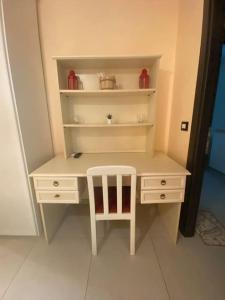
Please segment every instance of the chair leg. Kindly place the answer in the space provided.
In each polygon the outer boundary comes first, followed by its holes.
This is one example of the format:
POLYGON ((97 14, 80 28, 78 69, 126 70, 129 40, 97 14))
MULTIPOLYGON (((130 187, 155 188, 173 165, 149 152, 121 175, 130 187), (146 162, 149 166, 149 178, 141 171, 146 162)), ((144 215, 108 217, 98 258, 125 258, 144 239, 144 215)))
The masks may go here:
POLYGON ((96 229, 96 222, 94 218, 91 218, 91 233, 92 249, 92 253, 93 255, 97 255, 97 244, 96 229))
POLYGON ((135 255, 135 220, 131 220, 130 223, 130 255, 135 255))

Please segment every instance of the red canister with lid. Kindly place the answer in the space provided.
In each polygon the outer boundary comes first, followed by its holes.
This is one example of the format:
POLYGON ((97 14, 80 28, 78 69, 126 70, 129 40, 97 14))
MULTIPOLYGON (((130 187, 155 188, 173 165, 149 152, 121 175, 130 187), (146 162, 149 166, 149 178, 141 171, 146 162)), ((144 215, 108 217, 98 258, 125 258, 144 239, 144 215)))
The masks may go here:
POLYGON ((68 78, 68 89, 78 89, 78 80, 77 76, 76 76, 74 71, 72 69, 69 73, 68 78))
POLYGON ((149 88, 150 82, 150 78, 148 74, 147 69, 143 69, 139 77, 139 87, 140 89, 144 89, 149 88))

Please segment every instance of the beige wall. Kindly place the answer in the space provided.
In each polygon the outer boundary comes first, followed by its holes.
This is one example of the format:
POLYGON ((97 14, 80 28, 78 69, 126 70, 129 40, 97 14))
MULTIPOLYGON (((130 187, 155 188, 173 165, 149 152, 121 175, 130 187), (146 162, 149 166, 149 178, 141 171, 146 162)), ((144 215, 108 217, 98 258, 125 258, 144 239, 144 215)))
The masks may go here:
POLYGON ((190 136, 190 128, 188 132, 180 131, 180 125, 182 120, 189 121, 191 126, 192 117, 194 100, 196 83, 198 67, 200 47, 202 22, 203 6, 203 0, 180 0, 179 7, 178 32, 177 42, 176 57, 173 93, 173 98, 171 114, 170 128, 168 150, 169 155, 185 166, 186 163, 190 136))
POLYGON ((52 56, 56 55, 60 56, 93 55, 135 55, 162 54, 159 81, 159 91, 158 95, 159 105, 158 116, 157 137, 156 141, 158 149, 165 149, 168 131, 168 113, 170 105, 170 91, 173 78, 175 51, 177 31, 177 0, 106 0, 86 0, 82 1, 70 0, 39 0, 39 16, 40 30, 49 104, 54 146, 55 152, 58 153, 63 151, 62 140, 62 130, 60 126, 60 118, 55 66, 52 56))
POLYGON ((60 113, 55 64, 51 56, 102 55, 135 55, 162 54, 159 77, 156 143, 156 149, 165 151, 169 150, 169 154, 185 165, 189 138, 189 133, 180 132, 180 121, 184 119, 191 121, 197 68, 198 62, 200 39, 203 0, 103 0, 86 0, 82 1, 74 0, 38 0, 40 32, 46 80, 54 147, 56 153, 63 152, 62 137, 62 129, 60 125, 60 113))

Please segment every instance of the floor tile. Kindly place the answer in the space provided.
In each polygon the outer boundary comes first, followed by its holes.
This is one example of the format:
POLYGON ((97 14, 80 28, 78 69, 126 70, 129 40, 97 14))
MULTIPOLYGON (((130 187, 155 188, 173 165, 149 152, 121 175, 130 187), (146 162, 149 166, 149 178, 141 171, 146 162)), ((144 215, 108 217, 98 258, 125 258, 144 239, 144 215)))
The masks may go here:
POLYGON ((135 300, 139 299, 143 300, 155 299, 153 300, 169 299, 163 279, 152 245, 151 241, 145 240, 139 248, 135 256, 129 256, 129 245, 128 240, 122 238, 109 238, 104 241, 104 246, 100 247, 98 256, 94 257, 93 256, 89 277, 86 299, 89 300, 120 300, 124 299, 135 300))
POLYGON ((26 238, 17 237, 13 238, 3 237, 0 240, 0 298, 2 297, 8 287, 18 271, 24 262, 25 258, 29 253, 36 242, 35 238, 28 237, 26 238))
POLYGON ((176 300, 223 300, 225 299, 225 287, 224 283, 225 273, 225 251, 223 247, 213 247, 205 246, 197 235, 193 238, 185 238, 181 237, 177 245, 174 245, 168 238, 162 237, 154 237, 153 242, 164 276, 171 299, 176 300))
POLYGON ((135 256, 129 256, 129 224, 121 222, 100 223, 98 233, 98 240, 99 252, 97 257, 92 257, 91 250, 90 229, 88 207, 84 206, 74 210, 68 211, 68 215, 49 246, 44 239, 26 238, 0 239, 0 290, 3 295, 2 300, 34 300, 38 299, 51 300, 73 300, 118 300, 122 299, 185 300, 224 300, 225 290, 224 280, 225 276, 225 254, 224 247, 211 247, 205 246, 197 235, 193 238, 181 238, 176 246, 172 243, 154 207, 144 206, 137 208, 137 228, 136 245, 137 251, 135 256))
MULTIPOLYGON (((62 225, 58 231, 57 235, 60 236, 77 237, 77 236, 86 238, 90 241, 90 227, 89 206, 84 204, 84 205, 75 206, 71 206, 68 210, 67 215, 62 225)), ((157 213, 156 205, 138 205, 136 212, 136 238, 138 246, 145 238, 150 239, 150 236, 158 235, 162 236, 166 234, 165 229, 157 213)), ((129 238, 129 221, 112 221, 108 222, 103 221, 99 221, 97 224, 97 236, 100 237, 107 235, 113 238, 115 237, 128 236, 129 238)))
POLYGON ((86 239, 80 238, 73 239, 66 237, 60 237, 56 235, 53 241, 48 245, 42 238, 31 252, 29 256, 5 295, 4 300, 38 300, 42 299, 51 300, 73 300, 83 300, 85 295, 86 286, 91 255, 90 248, 86 239))
POLYGON ((90 237, 90 222, 89 211, 89 207, 86 203, 82 205, 72 205, 68 207, 67 214, 62 224, 58 230, 57 233, 57 237, 69 237, 73 238, 77 237, 81 237, 89 239, 90 237))

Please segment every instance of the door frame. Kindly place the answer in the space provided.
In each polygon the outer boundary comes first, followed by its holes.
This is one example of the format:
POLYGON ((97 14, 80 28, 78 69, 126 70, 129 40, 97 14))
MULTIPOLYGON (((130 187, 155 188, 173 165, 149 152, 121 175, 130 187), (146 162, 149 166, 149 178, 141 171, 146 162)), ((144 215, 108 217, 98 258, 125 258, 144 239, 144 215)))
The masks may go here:
POLYGON ((195 232, 195 228, 200 199, 203 177, 204 172, 205 152, 208 135, 208 130, 211 123, 212 117, 216 94, 219 71, 221 57, 222 51, 222 47, 225 41, 225 0, 204 0, 203 16, 202 35, 200 52, 199 65, 196 88, 194 107, 188 154, 187 163, 187 169, 191 172, 191 176, 188 176, 186 185, 185 200, 182 206, 180 224, 180 230, 183 235, 187 237, 193 236, 195 232))

